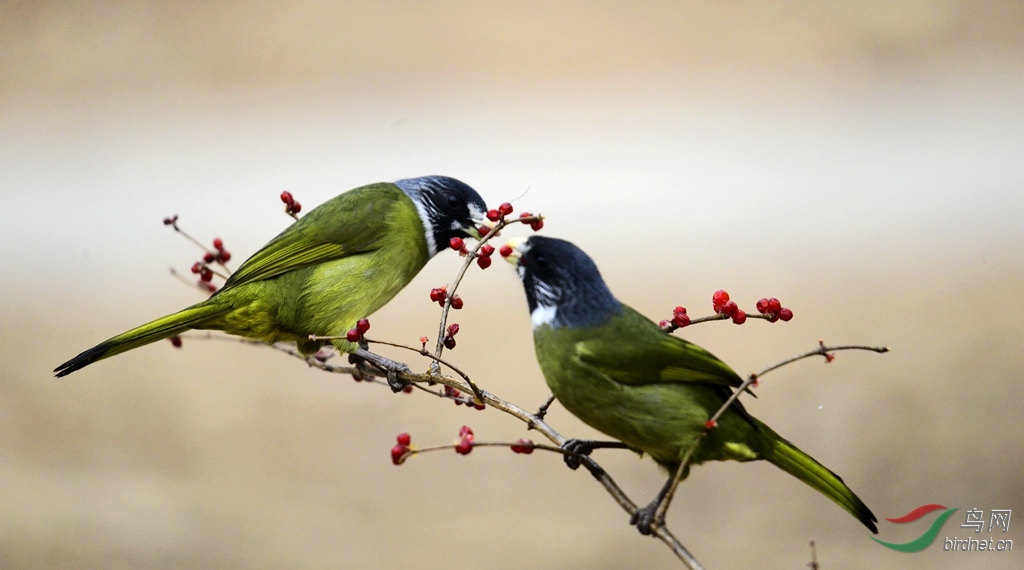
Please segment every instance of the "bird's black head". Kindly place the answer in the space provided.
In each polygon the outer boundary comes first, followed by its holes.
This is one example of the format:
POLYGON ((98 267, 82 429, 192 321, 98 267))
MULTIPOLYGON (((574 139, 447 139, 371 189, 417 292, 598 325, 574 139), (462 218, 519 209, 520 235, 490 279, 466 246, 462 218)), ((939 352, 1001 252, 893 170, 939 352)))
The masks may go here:
POLYGON ((583 326, 593 326, 601 324, 620 312, 622 306, 609 290, 593 260, 574 244, 564 240, 540 236, 533 236, 527 239, 515 239, 508 242, 513 251, 507 260, 514 264, 523 283, 534 328, 545 324, 554 328, 565 326, 572 328, 583 326))
POLYGON ((429 255, 433 256, 446 247, 451 237, 479 237, 476 227, 482 222, 487 211, 486 203, 476 191, 466 184, 453 178, 442 176, 428 176, 416 178, 406 179, 395 182, 414 202, 425 230, 429 255))

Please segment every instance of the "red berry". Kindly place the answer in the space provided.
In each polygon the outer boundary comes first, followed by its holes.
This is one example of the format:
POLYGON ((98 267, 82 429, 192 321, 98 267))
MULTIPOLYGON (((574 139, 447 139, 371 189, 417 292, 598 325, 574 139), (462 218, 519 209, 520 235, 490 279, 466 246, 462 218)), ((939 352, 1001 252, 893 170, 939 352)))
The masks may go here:
POLYGON ((717 312, 722 312, 718 310, 727 303, 730 299, 729 294, 724 290, 717 290, 713 295, 713 306, 717 312))
POLYGON ((498 212, 503 216, 509 215, 513 212, 513 208, 511 204, 506 202, 499 205, 498 212))
POLYGON ((347 331, 346 335, 346 339, 350 342, 358 342, 362 338, 362 334, 356 327, 347 331))
POLYGON ((450 336, 454 336, 459 333, 460 328, 458 323, 453 323, 448 326, 447 331, 448 335, 450 336))
POLYGON ((732 319, 735 324, 740 325, 744 323, 747 319, 746 313, 742 311, 737 311, 732 315, 732 319))
POLYGON ((458 436, 461 438, 465 438, 467 437, 472 440, 474 438, 474 434, 473 429, 466 425, 463 425, 460 429, 458 436))
POLYGON ((419 340, 425 349, 425 345, 429 340, 430 339, 426 336, 421 336, 419 340))
POLYGON ((534 448, 532 440, 526 439, 519 439, 515 444, 511 445, 511 449, 514 453, 527 454, 531 454, 534 448))
POLYGON ((396 438, 397 443, 401 445, 408 446, 411 442, 411 438, 410 434, 404 432, 399 434, 396 438))
POLYGON ((213 271, 208 268, 204 267, 200 273, 200 277, 202 281, 209 282, 213 279, 213 271))
POLYGON ((793 318, 793 313, 790 309, 786 308, 782 308, 779 312, 779 317, 782 321, 787 322, 793 318))
POLYGON ((767 311, 770 313, 777 313, 782 309, 781 304, 779 300, 773 297, 767 300, 767 311))
POLYGON ((499 253, 501 257, 506 258, 513 254, 512 253, 513 251, 511 247, 507 245, 504 245, 500 248, 499 253))
POLYGON ((300 203, 296 201, 297 202, 292 202, 289 206, 290 213, 295 214, 299 213, 301 211, 302 207, 300 203))
POLYGON ((455 451, 459 454, 464 455, 468 455, 472 450, 473 444, 471 439, 463 438, 455 447, 455 451))
POLYGON ((542 229, 544 225, 544 224, 543 220, 536 220, 530 224, 531 229, 534 231, 538 231, 542 229))
POLYGON ((404 460, 409 449, 408 447, 404 445, 398 444, 391 448, 391 454, 392 460, 394 465, 400 465, 404 460))
POLYGON ((673 315, 675 316, 686 315, 687 313, 686 307, 678 306, 673 309, 673 315))
POLYGON ((672 323, 668 320, 661 320, 659 323, 659 327, 665 329, 669 328, 672 323))
POLYGON ((459 390, 452 388, 449 386, 445 386, 443 391, 445 396, 454 398, 458 398, 461 394, 459 390))
POLYGON ((211 293, 217 292, 217 288, 218 287, 207 281, 203 281, 201 278, 198 282, 198 286, 203 289, 211 293))
POLYGON ((522 212, 519 216, 520 219, 531 217, 532 217, 532 214, 529 212, 522 212))
POLYGON ((476 261, 478 265, 481 269, 487 269, 491 264, 493 260, 489 257, 478 257, 476 261))
POLYGON ((481 256, 486 257, 490 257, 494 253, 495 249, 492 245, 486 244, 481 247, 480 252, 479 252, 481 256))
POLYGON ((177 213, 173 216, 164 218, 163 223, 165 225, 171 225, 175 224, 178 218, 178 217, 177 213))
POLYGON ((182 339, 180 335, 174 335, 169 339, 174 347, 177 348, 181 348, 183 343, 182 339))
POLYGON ((478 228, 478 233, 479 233, 481 237, 485 236, 490 232, 490 228, 483 225, 478 228))
POLYGON ((198 262, 195 262, 191 267, 190 271, 194 274, 199 274, 202 270, 202 263, 198 262))
POLYGON ((363 334, 370 329, 370 322, 365 318, 358 320, 356 327, 359 333, 363 334))
POLYGON ((442 307, 445 299, 447 295, 447 290, 445 286, 440 288, 435 288, 431 289, 430 296, 430 300, 434 302, 438 302, 442 304, 442 307))
POLYGON ((223 248, 223 241, 219 238, 215 238, 213 241, 213 245, 216 250, 222 250, 223 248))
POLYGON ((727 301, 720 308, 719 306, 718 312, 723 313, 731 317, 735 315, 739 311, 738 306, 734 301, 727 301))
MULTIPOLYGON (((478 403, 474 402, 472 404, 475 410, 483 410, 486 408, 486 404, 482 402, 478 403)), ((466 405, 469 405, 468 401, 466 405)))
POLYGON ((708 430, 714 429, 718 427, 718 422, 714 420, 709 419, 705 424, 705 429, 708 430))
POLYGON ((501 216, 497 210, 491 208, 486 214, 487 219, 493 222, 495 222, 499 220, 501 216))
POLYGON ((231 253, 226 250, 220 250, 217 255, 219 262, 228 262, 231 258, 231 253))
POLYGON ((281 201, 286 204, 290 204, 294 202, 293 195, 288 191, 283 191, 280 196, 281 201))
POLYGON ((217 256, 211 252, 208 252, 204 254, 203 259, 204 263, 208 264, 213 262, 216 260, 217 256))
POLYGON ((450 350, 455 348, 456 344, 456 342, 454 338, 450 336, 449 336, 444 339, 443 344, 446 348, 450 350))
POLYGON ((451 308, 457 310, 463 308, 464 302, 462 298, 455 294, 451 302, 451 308))
POLYGON ((687 326, 691 324, 691 319, 685 313, 680 315, 676 315, 672 320, 673 325, 678 328, 682 328, 687 326))
POLYGON ((768 299, 764 298, 760 298, 756 304, 756 308, 760 314, 766 314, 768 310, 768 299))
POLYGON ((780 318, 780 314, 777 312, 769 312, 766 316, 768 317, 768 321, 771 323, 777 322, 780 318))
POLYGON ((411 384, 407 384, 402 390, 402 392, 408 394, 413 392, 413 385, 411 384))
POLYGON ((458 251, 464 249, 465 246, 464 241, 461 237, 456 237, 451 238, 449 242, 449 247, 454 250, 458 251))

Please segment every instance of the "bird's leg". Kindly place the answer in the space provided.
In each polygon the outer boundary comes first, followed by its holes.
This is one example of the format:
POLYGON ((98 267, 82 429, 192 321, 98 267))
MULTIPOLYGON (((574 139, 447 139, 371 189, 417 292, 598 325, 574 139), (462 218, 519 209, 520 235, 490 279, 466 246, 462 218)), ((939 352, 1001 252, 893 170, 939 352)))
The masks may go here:
POLYGON ((625 443, 617 441, 606 441, 588 440, 570 439, 561 445, 564 461, 569 468, 575 470, 581 465, 581 456, 589 456, 593 450, 603 448, 629 448, 625 443))
POLYGON ((350 355, 359 360, 370 363, 385 372, 388 383, 393 392, 397 393, 401 391, 406 387, 408 383, 399 379, 398 375, 404 373, 411 373, 411 369, 407 365, 370 352, 367 349, 364 343, 360 343, 360 348, 350 355))
POLYGON ((652 535, 653 529, 663 525, 665 516, 679 482, 684 478, 688 470, 687 462, 682 462, 673 475, 666 482, 653 501, 644 507, 637 509, 630 518, 630 524, 635 525, 640 533, 644 535, 652 535))

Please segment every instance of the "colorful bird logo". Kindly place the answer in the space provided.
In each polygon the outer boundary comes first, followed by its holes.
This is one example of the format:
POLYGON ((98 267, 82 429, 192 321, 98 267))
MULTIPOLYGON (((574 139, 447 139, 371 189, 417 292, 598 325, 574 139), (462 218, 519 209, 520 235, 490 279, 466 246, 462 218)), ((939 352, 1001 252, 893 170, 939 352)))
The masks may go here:
POLYGON ((941 510, 946 511, 939 515, 927 530, 917 539, 904 543, 890 543, 871 537, 876 542, 888 548, 905 553, 915 553, 927 548, 936 538, 944 524, 951 515, 958 510, 957 508, 947 509, 944 505, 934 504, 929 504, 918 507, 900 518, 886 518, 890 522, 900 524, 916 521, 934 511, 941 510))

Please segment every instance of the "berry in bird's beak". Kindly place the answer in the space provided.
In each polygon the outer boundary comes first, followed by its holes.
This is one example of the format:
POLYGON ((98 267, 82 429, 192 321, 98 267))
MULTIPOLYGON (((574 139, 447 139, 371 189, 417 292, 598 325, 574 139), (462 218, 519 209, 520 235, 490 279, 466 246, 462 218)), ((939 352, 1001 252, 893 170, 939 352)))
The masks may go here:
POLYGON ((527 240, 524 238, 518 237, 509 240, 500 250, 500 255, 511 264, 517 265, 523 253, 522 244, 527 240))

